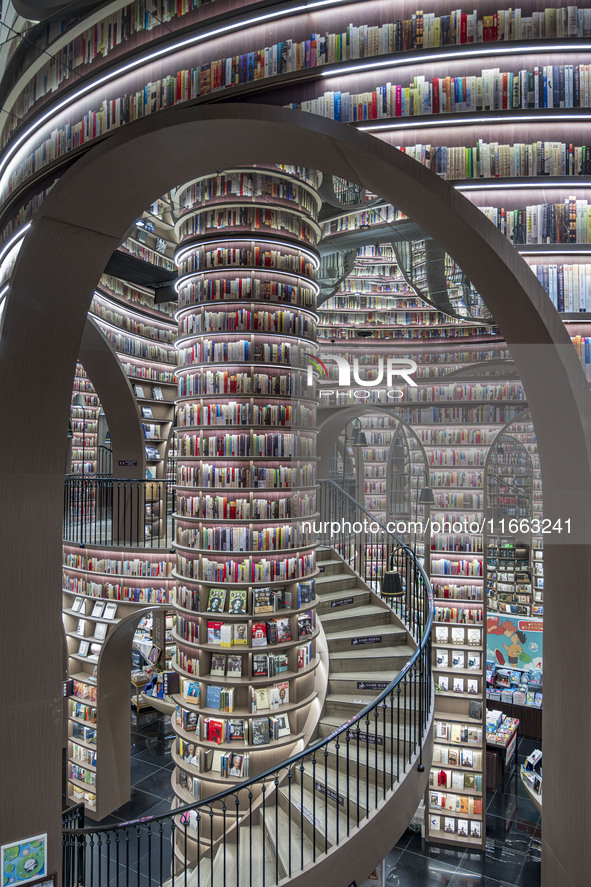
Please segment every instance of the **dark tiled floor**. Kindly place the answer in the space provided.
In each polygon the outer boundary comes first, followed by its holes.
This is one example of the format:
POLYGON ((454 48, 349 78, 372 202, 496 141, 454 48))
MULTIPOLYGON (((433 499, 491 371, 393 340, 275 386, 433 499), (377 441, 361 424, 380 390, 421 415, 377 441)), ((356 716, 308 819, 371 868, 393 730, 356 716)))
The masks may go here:
MULTIPOLYGON (((425 843, 420 836, 408 830, 386 858, 387 886, 392 887, 540 887, 540 818, 515 772, 502 789, 487 793, 487 851, 481 854, 425 843)), ((173 767, 170 750, 172 733, 168 717, 153 711, 132 713, 131 779, 132 785, 130 801, 101 822, 101 825, 116 824, 140 817, 165 813, 169 810, 173 794, 170 781, 173 767)), ((539 744, 523 738, 519 743, 518 756, 519 764, 539 744)), ((149 848, 137 848, 132 842, 129 868, 137 872, 137 859, 147 855, 149 848)), ((104 859, 105 871, 115 883, 116 859, 104 859)))

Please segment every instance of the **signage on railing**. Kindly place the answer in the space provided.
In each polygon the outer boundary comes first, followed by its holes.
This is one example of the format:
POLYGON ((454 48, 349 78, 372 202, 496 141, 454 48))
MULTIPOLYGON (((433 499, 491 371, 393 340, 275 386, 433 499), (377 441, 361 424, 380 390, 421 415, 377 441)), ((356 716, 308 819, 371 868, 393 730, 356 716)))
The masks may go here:
POLYGON ((353 638, 351 641, 352 646, 367 645, 367 644, 382 643, 382 636, 368 636, 370 637, 353 638))

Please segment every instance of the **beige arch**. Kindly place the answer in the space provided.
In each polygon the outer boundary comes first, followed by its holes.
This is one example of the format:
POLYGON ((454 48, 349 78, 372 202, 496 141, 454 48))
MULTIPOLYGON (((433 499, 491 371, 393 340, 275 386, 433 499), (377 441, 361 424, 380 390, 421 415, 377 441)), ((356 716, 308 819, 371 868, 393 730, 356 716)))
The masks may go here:
POLYGON ((2 841, 48 831, 50 870, 59 870, 60 742, 54 727, 61 719, 61 648, 59 642, 60 528, 66 426, 74 367, 92 291, 110 256, 137 215, 158 196, 180 182, 236 163, 287 162, 330 171, 374 191, 412 217, 455 259, 482 294, 509 345, 527 392, 538 437, 548 515, 572 518, 571 544, 547 545, 547 587, 561 592, 547 595, 545 718, 544 883, 553 887, 585 883, 584 830, 589 823, 591 763, 582 750, 582 738, 590 733, 591 709, 587 698, 591 659, 587 628, 591 622, 591 598, 584 587, 591 570, 591 428, 591 399, 581 366, 559 317, 536 278, 500 232, 449 183, 377 139, 339 123, 278 107, 228 104, 221 107, 174 108, 122 128, 72 164, 37 213, 18 257, 4 311, 0 342, 0 416, 16 433, 2 436, 0 447, 0 528, 6 552, 3 574, 7 591, 1 597, 1 673, 16 678, 2 681, 0 700, 7 728, 0 772, 6 795, 15 801, 2 812, 2 841), (45 739, 31 756, 30 744, 21 740, 42 733, 45 739), (44 517, 35 523, 35 538, 31 542, 31 514, 44 517), (572 675, 584 676, 574 687, 572 675))

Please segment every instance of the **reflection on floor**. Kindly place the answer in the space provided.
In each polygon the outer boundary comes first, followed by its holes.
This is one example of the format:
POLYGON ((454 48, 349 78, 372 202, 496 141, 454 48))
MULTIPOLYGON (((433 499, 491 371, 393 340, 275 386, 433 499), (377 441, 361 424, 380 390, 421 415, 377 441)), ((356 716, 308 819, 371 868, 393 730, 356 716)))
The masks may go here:
MULTIPOLYGON (((387 887, 540 887, 540 817, 525 791, 517 773, 506 782, 505 789, 487 793, 487 851, 485 855, 426 844, 419 835, 407 831, 386 859, 387 887)), ((132 714, 131 800, 102 821, 101 825, 115 824, 144 816, 166 813, 170 808, 173 795, 170 779, 173 767, 170 751, 172 732, 169 717, 152 710, 132 714)), ((517 761, 521 762, 540 744, 526 739, 520 739, 517 761)), ((130 859, 130 868, 136 869, 137 863, 130 859)))

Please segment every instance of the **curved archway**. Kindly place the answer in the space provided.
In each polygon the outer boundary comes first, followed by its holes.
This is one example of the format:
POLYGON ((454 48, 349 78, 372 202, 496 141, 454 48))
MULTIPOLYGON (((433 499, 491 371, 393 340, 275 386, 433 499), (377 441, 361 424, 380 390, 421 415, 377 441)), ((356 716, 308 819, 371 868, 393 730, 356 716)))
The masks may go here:
POLYGON ((87 317, 80 346, 79 357, 98 395, 105 413, 110 432, 113 452, 113 463, 117 468, 117 477, 145 478, 145 453, 141 419, 137 403, 129 381, 112 346, 102 334, 99 327, 91 317, 87 317), (136 462, 134 467, 120 467, 120 462, 136 462))
POLYGON ((589 706, 563 690, 572 674, 591 672, 591 653, 587 636, 591 607, 583 582, 591 572, 591 398, 577 355, 543 288, 514 249, 477 208, 436 175, 388 145, 341 124, 284 108, 229 104, 222 107, 177 108, 124 127, 72 165, 52 191, 31 225, 15 266, 3 318, 0 345, 0 415, 20 433, 1 437, 0 466, 4 493, 0 501, 0 523, 7 552, 4 580, 11 593, 2 596, 3 643, 0 647, 4 674, 27 674, 27 683, 16 704, 10 681, 3 682, 0 699, 9 725, 0 771, 7 794, 16 800, 2 831, 8 841, 35 830, 49 833, 51 869, 59 869, 59 743, 61 651, 54 641, 59 631, 60 521, 66 425, 74 366, 92 291, 108 259, 132 221, 151 201, 183 180, 237 163, 278 162, 307 166, 335 173, 380 195, 417 221, 459 264, 482 295, 508 343, 525 388, 538 434, 548 515, 572 518, 569 544, 547 546, 548 586, 561 586, 561 601, 548 597, 546 659, 551 680, 546 684, 545 790, 544 877, 548 884, 583 883, 585 877, 578 834, 568 826, 571 798, 587 796, 591 765, 579 753, 579 736, 589 732, 589 706), (41 731, 50 738, 33 758, 20 737, 41 731), (31 510, 44 515, 35 537, 35 557, 28 552, 31 510), (33 664, 27 648, 32 634, 37 636, 33 664), (31 589, 46 588, 31 607, 31 589), (38 398, 41 383, 53 396, 38 398), (31 812, 26 797, 35 795, 37 803, 31 812), (577 759, 576 773, 569 761, 577 759))

